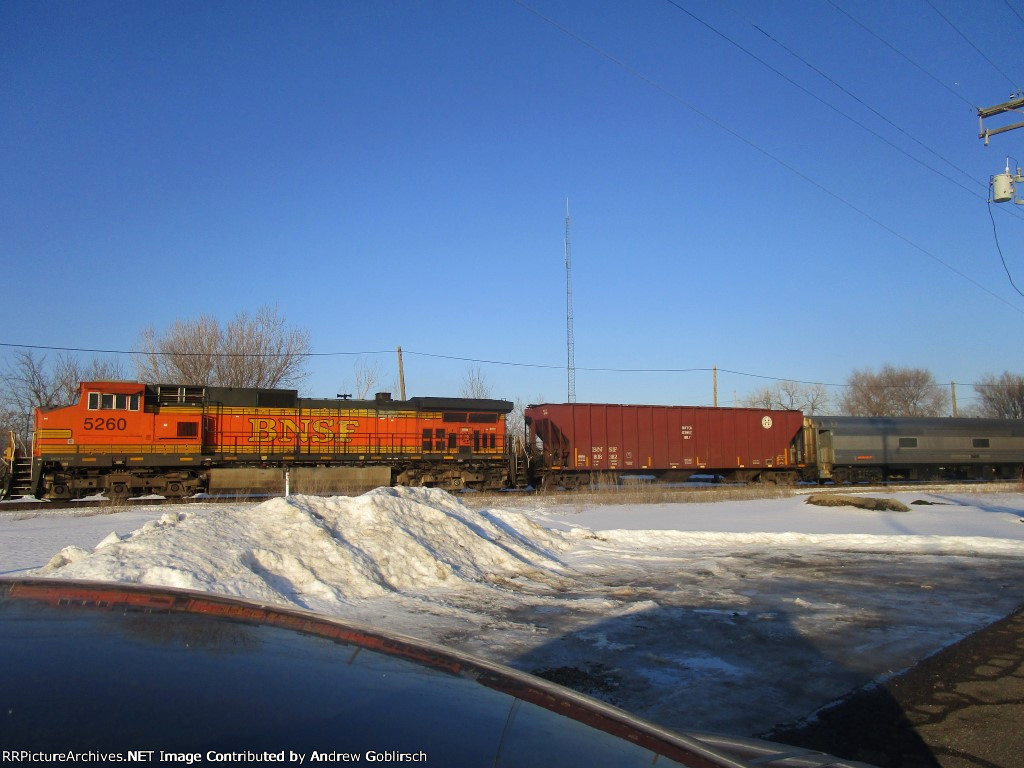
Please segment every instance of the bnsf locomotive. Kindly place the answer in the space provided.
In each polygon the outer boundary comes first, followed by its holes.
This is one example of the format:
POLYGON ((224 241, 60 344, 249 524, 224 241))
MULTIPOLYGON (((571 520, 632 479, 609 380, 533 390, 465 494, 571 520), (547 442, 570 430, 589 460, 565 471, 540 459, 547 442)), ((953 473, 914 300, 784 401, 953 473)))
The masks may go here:
POLYGON ((506 483, 506 416, 513 404, 501 400, 429 398, 395 401, 382 392, 374 401, 301 399, 294 390, 151 385, 121 382, 82 382, 78 402, 68 407, 37 410, 31 457, 15 457, 9 494, 64 500, 101 492, 116 498, 147 493, 173 497, 219 491, 280 492, 283 467, 294 490, 312 492, 395 484, 432 485, 448 488, 500 488, 506 483))
POLYGON ((373 400, 301 399, 294 390, 152 385, 124 382, 81 383, 79 401, 68 407, 37 410, 31 453, 7 448, 5 495, 68 500, 102 492, 113 499, 146 494, 179 497, 205 492, 349 492, 384 485, 434 486, 451 490, 526 487, 576 488, 632 476, 684 481, 700 475, 735 481, 771 483, 1020 478, 1024 464, 1024 420, 820 417, 806 418, 799 411, 575 403, 531 405, 525 410, 525 435, 507 436, 506 419, 513 405, 505 400, 419 397, 399 401, 382 392, 373 400))

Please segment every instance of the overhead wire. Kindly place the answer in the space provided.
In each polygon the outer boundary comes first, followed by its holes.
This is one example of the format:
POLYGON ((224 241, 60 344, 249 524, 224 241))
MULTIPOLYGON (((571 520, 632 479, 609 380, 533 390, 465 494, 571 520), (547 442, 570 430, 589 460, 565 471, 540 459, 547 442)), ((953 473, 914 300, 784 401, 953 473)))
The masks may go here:
MULTIPOLYGON (((839 388, 854 386, 847 383, 840 383, 806 380, 741 371, 717 366, 677 368, 667 367, 649 368, 599 367, 578 367, 578 371, 612 373, 708 373, 715 372, 770 381, 839 388)), ((259 353, 246 353, 168 352, 110 349, 0 342, 0 347, 47 351, 119 355, 148 355, 192 357, 197 356, 251 358, 281 357, 285 354, 259 353)), ((469 363, 533 369, 564 370, 565 365, 534 363, 491 359, 411 350, 403 347, 403 355, 415 356, 469 363)), ((390 355, 395 354, 395 349, 379 350, 314 352, 302 353, 301 357, 320 357, 390 355)), ((974 384, 957 382, 965 386, 996 386, 986 383, 974 384)))
POLYGON ((582 45, 588 48, 650 86, 789 171, 833 199, 847 207, 906 244, 1018 313, 1024 314, 1024 310, 980 283, 871 214, 778 156, 682 97, 662 84, 533 7, 523 0, 513 0, 520 6, 582 45))
POLYGON ((1011 11, 1024 23, 1024 15, 1011 4, 1010 0, 1004 0, 1004 2, 1011 11))
MULTIPOLYGON (((909 159, 957 186, 972 194, 976 193, 956 180, 924 162, 873 129, 802 85, 762 58, 748 49, 702 18, 681 5, 675 0, 664 0, 670 5, 727 42, 796 88, 884 143, 909 159)), ((815 69, 820 74, 824 75, 819 70, 815 69)), ((835 85, 840 86, 830 79, 835 85)))
POLYGON ((880 42, 905 60, 939 85, 973 109, 978 107, 974 104, 961 93, 957 91, 913 59, 856 18, 833 0, 825 0, 833 7, 867 32, 880 42))
POLYGON ((985 52, 976 45, 945 15, 929 0, 923 1, 941 18, 973 49, 995 70, 1005 78, 1015 90, 1020 90, 1019 84, 1016 82, 1007 74, 993 61, 988 56, 985 52))
POLYGON ((983 182, 967 171, 961 168, 903 128, 880 111, 843 85, 825 71, 811 62, 770 33, 757 23, 732 8, 732 12, 741 18, 775 45, 779 47, 859 104, 867 109, 890 126, 947 165, 981 187, 986 187, 983 182))
POLYGON ((988 201, 987 207, 992 226, 993 234, 997 251, 1001 262, 1005 271, 1010 284, 1019 295, 1024 296, 1022 292, 1015 282, 1008 266, 1000 244, 995 220, 992 214, 992 202, 988 201))

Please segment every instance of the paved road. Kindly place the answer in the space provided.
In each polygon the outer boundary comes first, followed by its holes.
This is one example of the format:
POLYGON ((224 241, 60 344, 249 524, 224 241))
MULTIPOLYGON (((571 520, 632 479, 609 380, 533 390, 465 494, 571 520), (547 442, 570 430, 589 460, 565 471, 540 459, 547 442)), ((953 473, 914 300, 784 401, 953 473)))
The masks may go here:
POLYGON ((859 693, 821 716, 819 721, 796 730, 777 730, 768 736, 771 740, 808 747, 887 768, 1024 768, 1024 604, 1011 615, 931 657, 874 691, 859 693))

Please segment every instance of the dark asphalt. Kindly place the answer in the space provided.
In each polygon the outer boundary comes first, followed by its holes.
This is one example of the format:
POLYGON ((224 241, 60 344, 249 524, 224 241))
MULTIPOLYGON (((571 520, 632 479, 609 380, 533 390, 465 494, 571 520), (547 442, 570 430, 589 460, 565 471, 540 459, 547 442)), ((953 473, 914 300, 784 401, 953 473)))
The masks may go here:
POLYGON ((1024 604, 1011 615, 945 649, 874 690, 857 693, 819 715, 816 721, 797 728, 777 728, 763 738, 803 747, 807 747, 886 768, 1024 768, 1024 604))

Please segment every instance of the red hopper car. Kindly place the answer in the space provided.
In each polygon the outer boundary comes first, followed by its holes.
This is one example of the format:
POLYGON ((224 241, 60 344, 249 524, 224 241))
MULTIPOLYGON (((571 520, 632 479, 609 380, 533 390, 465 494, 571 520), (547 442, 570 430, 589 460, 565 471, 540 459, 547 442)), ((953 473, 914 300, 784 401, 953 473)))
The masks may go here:
POLYGON ((796 411, 667 406, 590 404, 535 404, 525 410, 530 443, 538 449, 544 485, 570 487, 584 486, 603 476, 613 480, 623 476, 650 476, 667 480, 685 480, 695 475, 717 475, 736 482, 759 481, 793 483, 799 479, 803 468, 803 413, 796 411))

